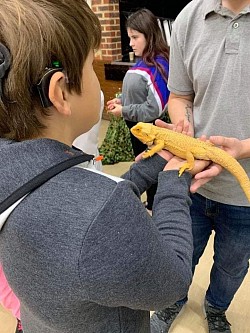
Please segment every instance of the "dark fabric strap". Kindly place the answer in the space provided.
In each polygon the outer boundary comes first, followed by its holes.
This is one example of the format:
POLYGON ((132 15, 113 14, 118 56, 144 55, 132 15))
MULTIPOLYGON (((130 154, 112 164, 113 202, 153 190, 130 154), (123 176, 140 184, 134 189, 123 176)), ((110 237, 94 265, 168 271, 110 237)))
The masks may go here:
POLYGON ((71 167, 84 162, 89 161, 95 157, 93 155, 83 154, 66 160, 59 163, 42 172, 19 188, 9 196, 2 202, 0 204, 0 215, 7 209, 24 196, 30 192, 34 190, 53 177, 63 171, 71 167))

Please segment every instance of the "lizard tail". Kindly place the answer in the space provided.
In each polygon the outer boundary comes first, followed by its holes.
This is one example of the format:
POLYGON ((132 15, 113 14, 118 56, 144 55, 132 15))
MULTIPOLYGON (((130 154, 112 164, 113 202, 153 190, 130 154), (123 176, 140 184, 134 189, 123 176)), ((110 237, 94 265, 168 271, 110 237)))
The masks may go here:
POLYGON ((250 202, 250 181, 247 175, 247 174, 243 176, 241 180, 238 179, 239 182, 246 196, 247 197, 249 202, 250 202))
POLYGON ((250 203, 250 180, 247 174, 244 169, 239 162, 230 155, 224 151, 223 152, 220 148, 220 157, 217 161, 217 158, 213 160, 214 162, 219 164, 232 174, 238 181, 248 200, 250 203))

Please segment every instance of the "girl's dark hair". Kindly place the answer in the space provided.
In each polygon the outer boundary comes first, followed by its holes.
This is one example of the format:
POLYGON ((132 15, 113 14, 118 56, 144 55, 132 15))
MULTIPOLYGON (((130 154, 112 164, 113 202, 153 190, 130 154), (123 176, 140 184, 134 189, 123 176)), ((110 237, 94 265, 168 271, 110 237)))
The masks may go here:
POLYGON ((162 66, 155 60, 156 56, 161 56, 167 60, 169 60, 169 47, 164 39, 156 17, 149 9, 143 8, 131 14, 128 18, 126 23, 126 27, 137 31, 141 33, 145 36, 146 42, 146 46, 143 52, 142 56, 142 60, 149 66, 155 66, 161 74, 167 83, 168 76, 162 66))
POLYGON ((36 137, 44 127, 40 115, 49 116, 49 109, 42 109, 32 89, 40 80, 45 70, 53 60, 59 61, 66 72, 69 82, 67 86, 68 90, 81 94, 82 71, 83 66, 90 51, 99 47, 101 39, 101 29, 99 20, 90 8, 85 0, 0 0, 0 41, 11 53, 11 63, 8 74, 4 79, 3 90, 4 99, 0 97, 0 137, 9 138, 17 141, 36 137))

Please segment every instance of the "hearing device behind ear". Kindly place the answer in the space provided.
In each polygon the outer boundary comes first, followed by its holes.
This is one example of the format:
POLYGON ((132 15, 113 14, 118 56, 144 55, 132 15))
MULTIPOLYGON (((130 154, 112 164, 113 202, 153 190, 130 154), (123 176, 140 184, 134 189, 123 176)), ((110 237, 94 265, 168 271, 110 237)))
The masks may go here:
POLYGON ((5 45, 1 43, 0 44, 0 98, 2 98, 3 90, 3 80, 6 75, 7 71, 8 72, 11 62, 11 56, 9 51, 5 45))
POLYGON ((51 106, 52 106, 52 104, 49 98, 48 93, 49 95, 49 90, 50 80, 53 74, 57 72, 62 72, 63 70, 63 68, 59 67, 55 68, 46 68, 45 72, 43 75, 43 76, 37 85, 36 85, 39 96, 42 106, 42 107, 47 108, 51 106))

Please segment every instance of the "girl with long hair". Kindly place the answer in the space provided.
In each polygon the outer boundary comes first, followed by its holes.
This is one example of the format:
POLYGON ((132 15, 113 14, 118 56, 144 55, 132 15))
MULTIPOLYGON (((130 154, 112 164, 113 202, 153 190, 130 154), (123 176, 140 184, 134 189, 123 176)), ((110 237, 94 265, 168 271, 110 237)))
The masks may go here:
MULTIPOLYGON (((107 102, 107 108, 109 112, 117 116, 123 116, 129 129, 134 126, 138 122, 144 122, 153 123, 156 119, 164 117, 166 111, 169 94, 167 85, 169 66, 169 47, 164 39, 156 17, 150 10, 143 8, 133 13, 128 17, 126 25, 128 36, 130 40, 130 45, 134 53, 137 60, 136 64, 128 70, 123 80, 122 93, 121 99, 115 98, 107 102)), ((131 140, 135 157, 147 148, 145 145, 131 134, 131 140)), ((152 211, 153 200, 157 185, 155 183, 147 192, 146 208, 152 211)))

